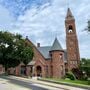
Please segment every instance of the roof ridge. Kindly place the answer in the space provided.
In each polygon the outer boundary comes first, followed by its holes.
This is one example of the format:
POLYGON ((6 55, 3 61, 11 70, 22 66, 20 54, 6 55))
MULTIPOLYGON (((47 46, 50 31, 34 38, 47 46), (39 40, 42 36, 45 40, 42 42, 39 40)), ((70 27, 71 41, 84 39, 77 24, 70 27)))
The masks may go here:
POLYGON ((52 46, 39 46, 41 47, 37 47, 39 48, 50 47, 52 46))

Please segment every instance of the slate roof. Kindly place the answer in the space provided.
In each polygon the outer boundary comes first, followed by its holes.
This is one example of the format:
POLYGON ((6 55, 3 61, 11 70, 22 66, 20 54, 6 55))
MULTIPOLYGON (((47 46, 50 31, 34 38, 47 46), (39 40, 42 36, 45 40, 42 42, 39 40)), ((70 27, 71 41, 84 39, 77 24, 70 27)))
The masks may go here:
POLYGON ((48 46, 38 47, 37 48, 41 54, 46 58, 44 59, 48 59, 51 58, 49 52, 53 50, 63 50, 64 52, 64 59, 66 63, 67 58, 67 54, 66 50, 62 48, 57 38, 56 37, 52 46, 48 46))
MULTIPOLYGON (((45 58, 46 59, 50 59, 51 58, 49 52, 51 48, 51 46, 45 46, 43 47, 39 47, 37 48, 40 52, 45 58)), ((67 53, 65 49, 63 49, 64 53, 64 61, 67 62, 67 53)))
MULTIPOLYGON (((36 47, 39 51, 44 57, 46 59, 50 59, 51 58, 50 53, 50 51, 57 50, 61 50, 62 51, 63 49, 64 53, 64 62, 67 62, 67 51, 61 47, 61 46, 57 38, 56 37, 52 46, 46 46, 40 47, 36 47)), ((32 61, 27 64, 30 65, 34 65, 35 63, 35 61, 33 59, 32 61)))
POLYGON ((55 38, 54 42, 50 50, 50 51, 59 50, 63 50, 63 49, 60 44, 57 38, 55 38))
POLYGON ((46 59, 50 58, 49 52, 51 47, 52 46, 45 46, 43 47, 37 47, 37 48, 40 52, 46 59))

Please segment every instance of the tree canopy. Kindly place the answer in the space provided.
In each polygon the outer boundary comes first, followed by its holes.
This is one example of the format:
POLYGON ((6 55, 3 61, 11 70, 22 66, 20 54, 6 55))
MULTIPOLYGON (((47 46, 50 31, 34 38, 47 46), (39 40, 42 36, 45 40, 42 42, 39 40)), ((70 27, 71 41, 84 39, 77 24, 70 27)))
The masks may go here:
POLYGON ((28 61, 29 63, 31 59, 32 60, 34 52, 33 54, 33 50, 31 46, 30 45, 26 45, 25 42, 26 42, 24 38, 19 34, 13 34, 9 32, 4 32, 0 31, 0 64, 2 64, 5 68, 6 69, 10 67, 14 67, 18 65, 22 62, 26 65, 27 63, 28 65, 28 61))
POLYGON ((88 20, 87 25, 86 31, 90 32, 90 20, 88 20))
POLYGON ((80 69, 84 72, 82 73, 86 73, 90 78, 90 59, 88 59, 82 58, 81 61, 80 69))
POLYGON ((79 68, 76 68, 72 69, 72 71, 76 77, 78 79, 85 80, 89 79, 87 78, 90 77, 90 59, 88 59, 82 58, 80 62, 80 64, 79 68))

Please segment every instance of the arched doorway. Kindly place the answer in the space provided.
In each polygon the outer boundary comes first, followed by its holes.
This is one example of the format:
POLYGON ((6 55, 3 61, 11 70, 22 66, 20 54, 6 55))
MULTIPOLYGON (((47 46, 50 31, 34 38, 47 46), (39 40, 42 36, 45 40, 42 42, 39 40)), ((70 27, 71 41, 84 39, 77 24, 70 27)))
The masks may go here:
POLYGON ((21 66, 21 75, 26 75, 26 66, 21 66))
POLYGON ((40 76, 41 78, 42 74, 42 70, 41 66, 37 66, 36 68, 37 76, 40 76))

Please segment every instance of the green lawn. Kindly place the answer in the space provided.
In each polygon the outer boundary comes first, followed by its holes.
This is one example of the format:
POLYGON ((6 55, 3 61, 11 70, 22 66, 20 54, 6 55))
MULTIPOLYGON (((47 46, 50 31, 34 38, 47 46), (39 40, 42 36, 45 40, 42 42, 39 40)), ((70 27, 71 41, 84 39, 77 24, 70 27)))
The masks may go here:
POLYGON ((90 86, 89 82, 88 84, 89 81, 77 80, 73 80, 65 79, 67 80, 63 79, 59 79, 49 78, 44 78, 41 80, 46 80, 58 83, 66 83, 71 85, 84 86, 90 86))
POLYGON ((62 82, 67 82, 72 83, 81 84, 88 85, 88 81, 75 80, 69 80, 59 79, 61 80, 56 80, 62 82))

